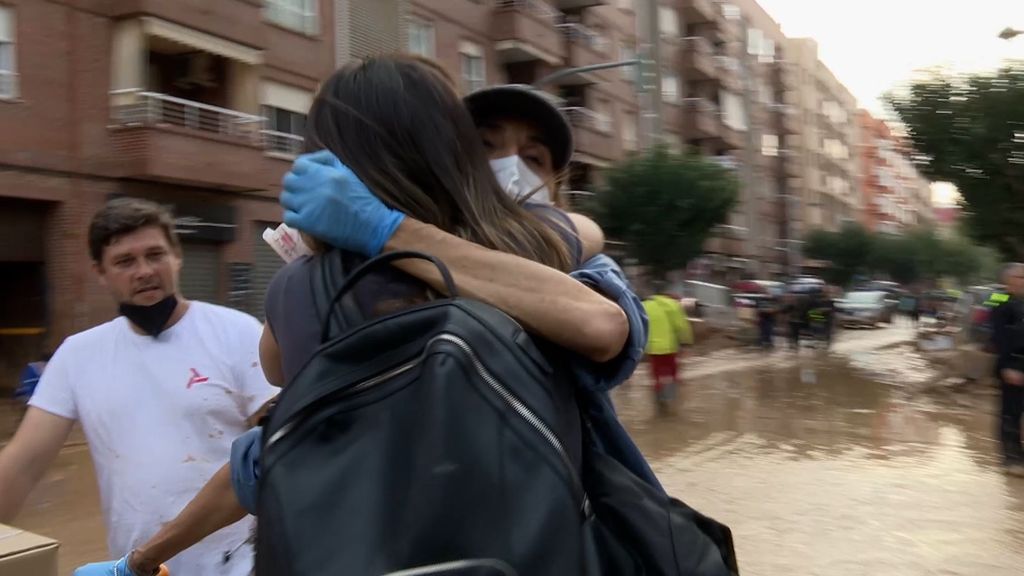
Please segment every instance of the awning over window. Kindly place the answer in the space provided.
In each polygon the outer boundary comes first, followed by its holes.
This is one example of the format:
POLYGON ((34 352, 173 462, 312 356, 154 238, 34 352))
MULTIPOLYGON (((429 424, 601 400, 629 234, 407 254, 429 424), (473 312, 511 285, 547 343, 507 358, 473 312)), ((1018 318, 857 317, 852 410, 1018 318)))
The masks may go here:
POLYGON ((159 37, 167 40, 250 65, 260 65, 263 61, 262 51, 187 27, 154 17, 142 17, 143 29, 146 35, 159 37))

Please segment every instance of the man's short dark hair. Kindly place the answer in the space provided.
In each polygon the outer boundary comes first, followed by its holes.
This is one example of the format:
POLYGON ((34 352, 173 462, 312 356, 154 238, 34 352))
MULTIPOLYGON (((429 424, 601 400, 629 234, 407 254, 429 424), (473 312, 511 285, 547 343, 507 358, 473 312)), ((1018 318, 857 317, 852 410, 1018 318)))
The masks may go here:
POLYGON ((101 262, 104 249, 117 238, 144 228, 153 226, 161 229, 173 249, 180 254, 180 242, 174 230, 174 220, 169 210, 154 202, 142 199, 125 197, 111 200, 92 218, 89 230, 89 247, 90 255, 95 262, 101 262))

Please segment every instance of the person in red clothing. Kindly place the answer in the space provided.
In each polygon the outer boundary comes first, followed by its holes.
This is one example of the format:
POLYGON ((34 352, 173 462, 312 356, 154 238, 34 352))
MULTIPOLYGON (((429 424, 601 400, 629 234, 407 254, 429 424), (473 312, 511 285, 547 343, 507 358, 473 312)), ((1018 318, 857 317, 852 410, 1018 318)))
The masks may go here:
POLYGON ((679 357, 683 345, 689 345, 693 343, 692 331, 687 317, 678 298, 667 295, 662 285, 656 285, 655 294, 647 298, 643 304, 648 317, 648 341, 645 350, 650 365, 657 401, 662 405, 667 404, 674 395, 676 385, 679 383, 679 357))

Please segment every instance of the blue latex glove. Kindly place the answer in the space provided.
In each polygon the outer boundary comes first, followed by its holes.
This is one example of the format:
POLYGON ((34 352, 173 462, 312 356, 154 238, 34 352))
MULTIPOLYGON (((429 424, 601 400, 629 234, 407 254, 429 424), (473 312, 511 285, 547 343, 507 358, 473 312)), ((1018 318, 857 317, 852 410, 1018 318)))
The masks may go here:
POLYGON ((384 205, 351 170, 329 151, 323 150, 298 157, 284 180, 280 202, 284 209, 284 220, 287 225, 310 234, 336 247, 371 257, 378 255, 406 215, 384 205))
POLYGON ((76 569, 72 576, 144 576, 142 575, 137 575, 127 567, 127 556, 119 560, 89 564, 76 569))

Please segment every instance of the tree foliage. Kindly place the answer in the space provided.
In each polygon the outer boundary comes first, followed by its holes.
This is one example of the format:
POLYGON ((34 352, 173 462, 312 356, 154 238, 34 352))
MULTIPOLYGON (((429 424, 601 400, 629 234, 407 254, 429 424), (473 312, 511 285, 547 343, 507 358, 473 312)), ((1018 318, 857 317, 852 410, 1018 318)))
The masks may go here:
POLYGON ((1010 259, 1020 260, 1024 255, 1024 62, 1012 62, 998 72, 960 76, 938 73, 912 84, 905 93, 889 93, 887 100, 906 127, 915 149, 921 154, 923 172, 936 181, 949 181, 956 185, 962 195, 968 233, 975 239, 998 249, 1010 259))
POLYGON ((661 278, 670 271, 685 267, 691 259, 701 254, 705 243, 714 227, 724 222, 738 197, 739 183, 731 171, 696 154, 677 154, 664 147, 658 147, 631 157, 608 171, 606 183, 596 194, 593 205, 595 216, 608 236, 626 243, 626 252, 661 278))
POLYGON ((911 284, 922 281, 933 281, 943 278, 955 279, 962 283, 994 279, 998 266, 998 256, 992 249, 980 247, 960 236, 942 237, 929 227, 920 227, 901 235, 873 234, 856 224, 848 224, 840 232, 813 231, 806 237, 805 252, 809 257, 830 262, 825 272, 826 280, 841 285, 846 285, 858 275, 882 276, 903 284, 911 284))
POLYGON ((832 264, 825 272, 826 279, 830 282, 841 285, 848 284, 856 275, 867 272, 870 257, 871 239, 867 231, 857 223, 846 223, 839 232, 831 232, 820 230, 812 231, 805 239, 804 251, 807 256, 819 260, 827 260, 832 264))

